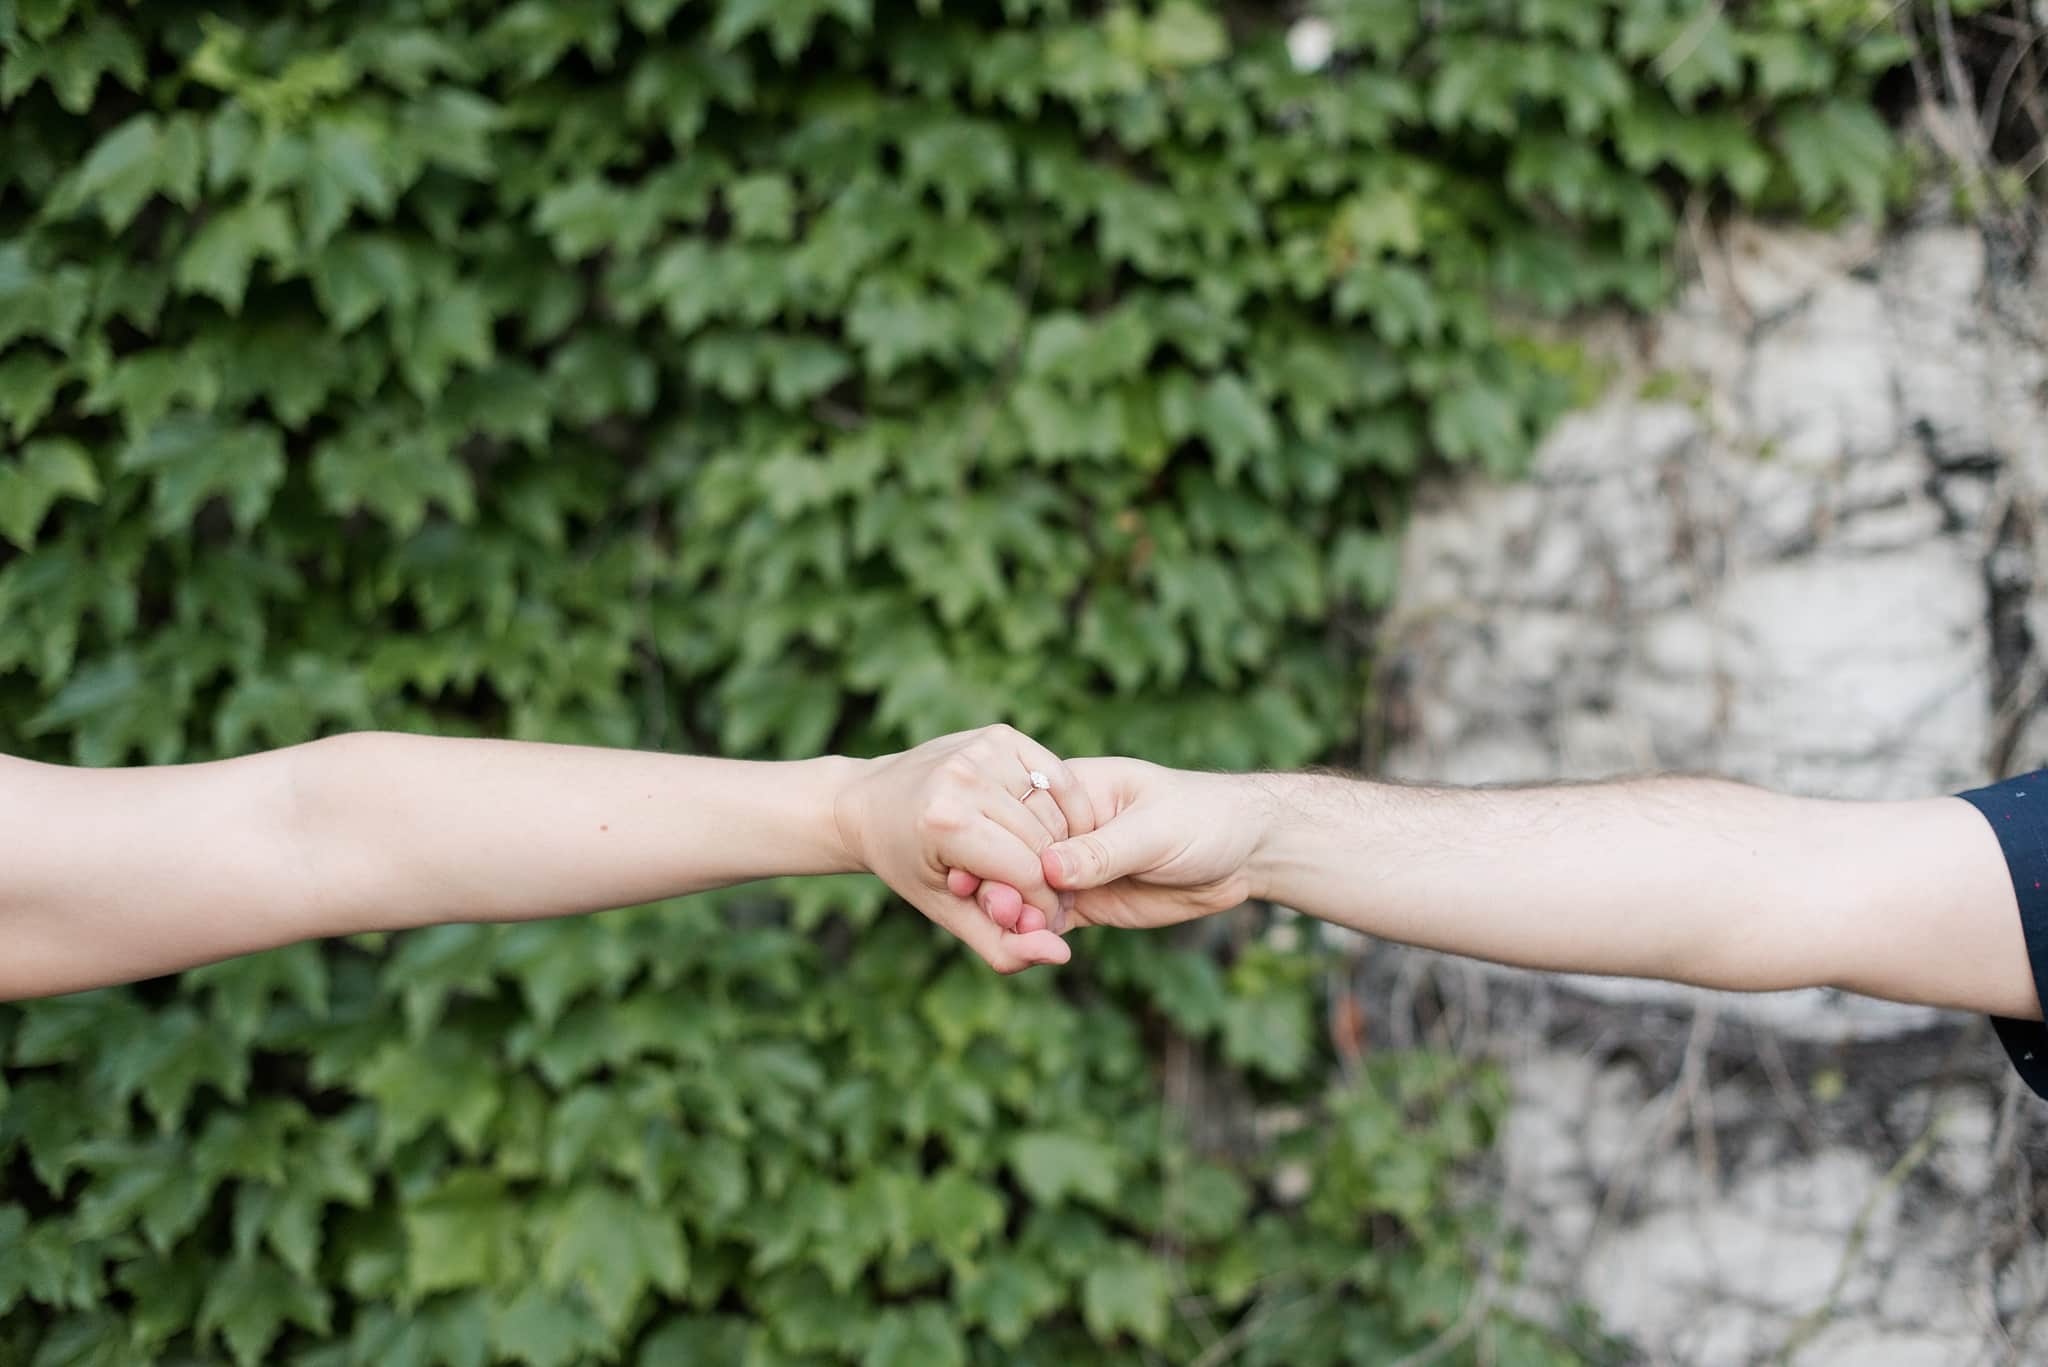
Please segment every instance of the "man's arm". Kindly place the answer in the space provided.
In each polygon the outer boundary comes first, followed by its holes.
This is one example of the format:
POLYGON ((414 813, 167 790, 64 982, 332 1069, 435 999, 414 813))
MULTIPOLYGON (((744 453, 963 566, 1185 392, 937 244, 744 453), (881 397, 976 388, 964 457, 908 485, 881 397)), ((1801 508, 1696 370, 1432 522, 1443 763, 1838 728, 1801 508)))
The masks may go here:
MULTIPOLYGON (((1830 985, 1878 997, 2040 1019, 2008 867, 1986 819, 1957 798, 1861 803, 1794 798, 1711 778, 1658 778, 1533 788, 1466 790, 1385 785, 1322 775, 1220 775, 1179 772, 1126 759, 1074 762, 1103 819, 1098 829, 1047 849, 1044 866, 1054 886, 1078 891, 1078 923, 1163 925, 1256 896, 1383 938, 1540 969, 1659 978, 1739 991, 1830 985)), ((983 892, 982 903, 1001 922, 1021 919, 983 892)))
POLYGON ((0 999, 44 995, 144 977, 312 937, 458 921, 512 921, 627 905, 768 876, 871 870, 1003 972, 1069 957, 1056 935, 1000 931, 945 889, 945 866, 987 864, 1044 910, 1057 906, 1034 854, 1055 835, 1014 796, 1034 767, 1056 773, 1053 794, 1075 831, 1090 828, 1085 796, 1057 760, 1017 733, 1001 727, 948 737, 885 759, 757 763, 586 747, 364 733, 221 762, 139 769, 78 769, 0 758, 0 999))

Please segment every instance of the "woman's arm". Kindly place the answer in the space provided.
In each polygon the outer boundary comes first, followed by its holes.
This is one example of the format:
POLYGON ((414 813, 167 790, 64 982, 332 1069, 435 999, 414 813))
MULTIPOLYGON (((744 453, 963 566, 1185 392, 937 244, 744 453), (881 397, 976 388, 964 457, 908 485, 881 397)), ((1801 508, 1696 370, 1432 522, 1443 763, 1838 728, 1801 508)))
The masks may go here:
POLYGON ((1002 932, 944 888, 946 866, 988 867, 1048 911, 1058 904, 1039 871, 1035 852, 1057 834, 1017 801, 1033 768, 1049 771, 1070 829, 1089 829, 1084 797, 1051 755, 1006 727, 942 738, 885 759, 763 763, 559 745, 364 732, 221 762, 139 769, 80 769, 0 759, 0 999, 46 995, 159 974, 307 938, 452 921, 522 920, 628 905, 768 876, 871 870, 1003 972, 1069 957, 1056 935, 1002 932))

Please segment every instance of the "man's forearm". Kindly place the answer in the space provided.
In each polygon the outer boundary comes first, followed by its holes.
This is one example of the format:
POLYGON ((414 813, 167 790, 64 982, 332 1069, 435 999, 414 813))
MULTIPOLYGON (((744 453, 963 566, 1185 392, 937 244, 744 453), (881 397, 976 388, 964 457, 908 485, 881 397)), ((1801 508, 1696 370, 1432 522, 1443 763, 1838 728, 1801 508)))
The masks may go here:
POLYGON ((2010 884, 1995 840, 1980 817, 1960 800, 1853 804, 1793 798, 1718 780, 1667 778, 1521 789, 1463 790, 1401 787, 1311 775, 1241 778, 1266 832, 1248 869, 1254 894, 1377 936, 1512 964, 1557 970, 1662 978, 1742 991, 1829 984, 1881 997, 2038 1016, 2010 884))

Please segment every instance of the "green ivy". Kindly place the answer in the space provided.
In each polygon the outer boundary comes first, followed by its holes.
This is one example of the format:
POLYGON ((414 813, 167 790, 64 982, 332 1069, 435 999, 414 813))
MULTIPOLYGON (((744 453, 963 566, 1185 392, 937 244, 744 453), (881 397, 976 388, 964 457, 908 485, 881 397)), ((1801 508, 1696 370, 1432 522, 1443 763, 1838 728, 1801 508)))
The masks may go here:
MULTIPOLYGON (((877 749, 1002 718, 1062 748, 1222 766, 1300 765, 1354 739, 1367 676, 1358 623, 1391 594, 1399 522, 1418 477, 1454 465, 1510 474, 1582 380, 1543 320, 1664 297, 1679 206, 1690 198, 1823 215, 1881 210, 1901 167, 1871 90, 1905 56, 1880 0, 1497 0, 1331 3, 1332 64, 1300 73, 1260 7, 801 0, 390 0, 352 5, 0 0, 0 748, 80 764, 190 761, 365 726, 782 756, 877 749)), ((1308 955, 1091 937, 1074 971, 997 982, 864 880, 830 880, 552 923, 306 945, 154 983, 0 1010, 0 1362, 448 1363, 1117 1361, 1365 1362, 1426 1347, 1458 1323, 1498 1240, 1457 1179, 1486 1150, 1503 1102, 1499 1077, 1427 1057, 1376 1056, 1334 1085, 1308 955), (1192 1133, 1162 1058, 1304 1128, 1241 1150, 1192 1133)), ((1442 1341, 1447 1361, 1570 1362, 1585 1350, 1494 1311, 1442 1341)))

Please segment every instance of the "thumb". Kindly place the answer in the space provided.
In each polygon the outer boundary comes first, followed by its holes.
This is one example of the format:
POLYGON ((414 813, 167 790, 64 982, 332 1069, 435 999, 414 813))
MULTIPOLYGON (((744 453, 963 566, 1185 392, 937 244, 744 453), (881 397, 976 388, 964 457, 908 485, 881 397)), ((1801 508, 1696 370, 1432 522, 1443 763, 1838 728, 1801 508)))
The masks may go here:
POLYGON ((1126 816, 1114 819, 1097 830, 1049 845, 1041 854, 1043 869, 1049 883, 1058 890, 1079 890, 1100 887, 1122 877, 1147 872, 1161 860, 1162 832, 1151 829, 1153 823, 1142 816, 1126 816))

